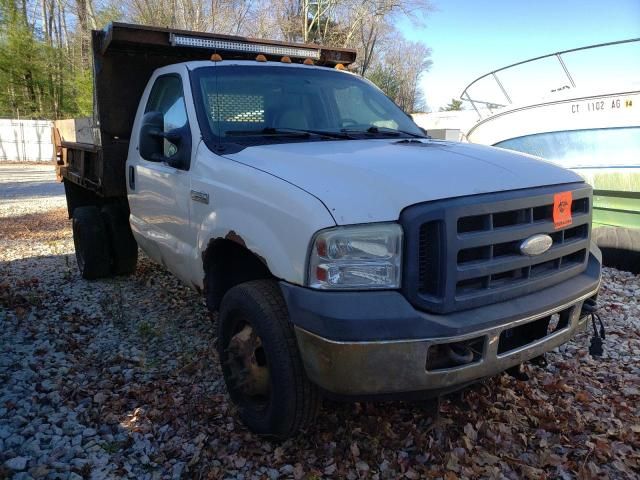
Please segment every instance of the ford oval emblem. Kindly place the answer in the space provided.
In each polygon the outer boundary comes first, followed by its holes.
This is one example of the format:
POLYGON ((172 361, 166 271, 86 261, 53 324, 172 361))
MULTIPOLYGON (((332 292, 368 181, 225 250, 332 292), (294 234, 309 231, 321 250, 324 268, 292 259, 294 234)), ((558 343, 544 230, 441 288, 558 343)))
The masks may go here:
POLYGON ((521 254, 529 256, 536 256, 544 253, 550 249, 553 243, 553 239, 549 235, 545 234, 536 234, 526 239, 521 243, 519 247, 521 254))

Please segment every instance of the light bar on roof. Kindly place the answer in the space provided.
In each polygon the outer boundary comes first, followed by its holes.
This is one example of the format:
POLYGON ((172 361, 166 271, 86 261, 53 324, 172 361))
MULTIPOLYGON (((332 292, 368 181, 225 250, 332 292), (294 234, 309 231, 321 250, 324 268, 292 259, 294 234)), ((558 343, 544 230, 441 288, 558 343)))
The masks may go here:
POLYGON ((187 36, 171 34, 170 41, 173 46, 178 46, 204 48, 217 50, 267 54, 281 56, 289 56, 305 58, 320 59, 320 50, 316 49, 288 46, 272 45, 268 45, 231 40, 227 40, 187 36))

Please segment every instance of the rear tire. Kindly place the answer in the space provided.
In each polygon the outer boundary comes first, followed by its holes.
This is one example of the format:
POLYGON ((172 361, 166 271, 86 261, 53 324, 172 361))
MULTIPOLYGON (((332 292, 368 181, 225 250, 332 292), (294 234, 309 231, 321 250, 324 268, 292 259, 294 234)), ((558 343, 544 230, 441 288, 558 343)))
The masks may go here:
POLYGON ((108 236, 112 260, 112 265, 111 270, 114 275, 129 275, 135 272, 137 263, 138 253, 138 246, 131 231, 126 212, 120 207, 116 205, 105 205, 100 212, 105 225, 108 236))
POLYGON ((238 408, 241 419, 249 429, 256 433, 282 439, 295 435, 301 429, 312 423, 321 405, 320 395, 316 386, 309 381, 304 370, 293 328, 290 322, 287 308, 278 284, 272 280, 255 280, 235 286, 226 293, 222 301, 218 321, 218 351, 226 384, 231 398, 238 408))
POLYGON ((84 206, 74 209, 72 222, 73 236, 77 262, 82 277, 88 280, 92 280, 109 276, 111 271, 111 259, 106 229, 99 210, 97 206, 84 206))

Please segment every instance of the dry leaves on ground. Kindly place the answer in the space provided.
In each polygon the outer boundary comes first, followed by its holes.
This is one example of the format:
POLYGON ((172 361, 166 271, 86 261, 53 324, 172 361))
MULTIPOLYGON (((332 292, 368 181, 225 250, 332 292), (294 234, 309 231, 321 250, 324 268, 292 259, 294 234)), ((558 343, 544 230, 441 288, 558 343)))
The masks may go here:
POLYGON ((38 478, 58 473, 63 478, 294 478, 298 479, 339 478, 430 478, 631 479, 640 476, 640 277, 607 268, 600 303, 608 331, 603 359, 589 357, 587 332, 547 356, 546 368, 527 366, 528 382, 502 374, 444 399, 435 424, 425 404, 345 404, 326 402, 316 425, 298 437, 279 444, 254 436, 238 421, 223 385, 215 351, 215 318, 210 317, 199 295, 179 284, 175 278, 143 257, 134 276, 93 282, 82 281, 76 272, 69 226, 63 207, 10 217, 1 211, 0 294, 0 459, 5 475, 25 473, 38 478))

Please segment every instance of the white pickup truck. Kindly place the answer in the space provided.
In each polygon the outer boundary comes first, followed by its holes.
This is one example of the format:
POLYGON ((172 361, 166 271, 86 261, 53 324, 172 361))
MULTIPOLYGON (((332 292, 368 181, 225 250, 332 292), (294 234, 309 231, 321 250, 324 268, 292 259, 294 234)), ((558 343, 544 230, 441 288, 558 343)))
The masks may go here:
POLYGON ((79 269, 86 279, 133 273, 139 249, 204 295, 217 317, 219 355, 228 391, 246 425, 255 432, 281 437, 292 435, 313 420, 323 395, 351 399, 420 398, 438 396, 537 357, 569 340, 587 322, 583 304, 596 298, 600 282, 600 256, 591 242, 591 189, 578 175, 535 158, 494 148, 432 140, 377 87, 345 68, 356 59, 353 51, 112 23, 105 31, 94 31, 96 112, 93 121, 58 121, 54 133, 58 147, 58 173, 65 186, 79 269))

